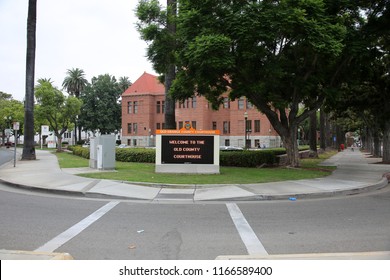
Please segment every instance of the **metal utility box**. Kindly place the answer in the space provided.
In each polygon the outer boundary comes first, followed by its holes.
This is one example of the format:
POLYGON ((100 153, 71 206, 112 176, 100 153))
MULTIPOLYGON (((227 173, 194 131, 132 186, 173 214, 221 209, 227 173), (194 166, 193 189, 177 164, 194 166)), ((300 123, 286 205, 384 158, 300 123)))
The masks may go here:
POLYGON ((95 138, 90 138, 90 158, 89 167, 100 170, 111 170, 115 169, 115 135, 102 135, 95 138))

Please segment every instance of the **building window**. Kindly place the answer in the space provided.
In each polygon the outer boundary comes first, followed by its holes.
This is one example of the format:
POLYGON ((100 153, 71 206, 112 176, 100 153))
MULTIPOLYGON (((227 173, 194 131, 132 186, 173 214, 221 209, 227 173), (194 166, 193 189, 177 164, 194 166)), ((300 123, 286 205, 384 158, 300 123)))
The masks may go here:
POLYGON ((258 132, 256 133, 260 132, 260 120, 255 120, 254 123, 254 127, 255 125, 254 130, 255 128, 254 132, 258 132))
POLYGON ((259 139, 255 139, 255 147, 257 148, 261 148, 260 145, 260 140, 259 139))
POLYGON ((133 124, 129 123, 127 125, 127 133, 130 134, 131 134, 132 130, 132 125, 133 124))
POLYGON ((196 121, 193 121, 191 122, 192 128, 196 129, 196 121))
POLYGON ((156 124, 156 129, 159 129, 157 130, 161 129, 161 124, 159 123, 156 124))
POLYGON ((133 108, 134 106, 133 110, 134 108, 134 114, 137 114, 138 112, 138 101, 134 101, 133 108))
POLYGON ((225 146, 230 146, 230 139, 225 139, 225 146))
POLYGON ((212 122, 212 130, 217 130, 217 122, 212 122))
POLYGON ((179 129, 183 128, 183 121, 179 121, 179 129))
POLYGON ((161 102, 159 101, 157 101, 156 108, 156 112, 157 114, 161 113, 161 102))
POLYGON ((162 101, 162 110, 161 110, 164 115, 165 112, 165 101, 162 101))
POLYGON ((247 120, 246 123, 246 129, 248 133, 252 132, 252 120, 247 120))
POLYGON ((193 97, 192 100, 192 108, 196 108, 197 106, 197 102, 196 97, 193 97))
POLYGON ((132 102, 128 102, 128 114, 132 114, 132 105, 133 103, 132 102))
POLYGON ((133 139, 133 146, 137 146, 137 139, 133 139))
POLYGON ((133 123, 133 130, 134 134, 137 134, 138 132, 138 124, 137 123, 133 123))
POLYGON ((243 110, 244 108, 244 98, 242 97, 238 99, 238 108, 239 110, 243 110))
POLYGON ((254 107, 252 103, 247 99, 246 101, 247 105, 246 103, 247 109, 252 109, 254 107))
POLYGON ((223 101, 223 108, 227 109, 230 108, 230 101, 228 97, 225 97, 223 101))
POLYGON ((224 121, 223 124, 223 133, 225 134, 229 134, 230 132, 230 122, 228 121, 224 121))

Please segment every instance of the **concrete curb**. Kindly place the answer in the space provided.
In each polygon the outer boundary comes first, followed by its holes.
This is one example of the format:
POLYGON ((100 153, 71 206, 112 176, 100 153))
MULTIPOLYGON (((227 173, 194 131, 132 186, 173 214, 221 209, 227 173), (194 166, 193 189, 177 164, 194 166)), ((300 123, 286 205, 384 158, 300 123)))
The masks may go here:
MULTIPOLYGON (((192 203, 209 202, 238 201, 244 201, 253 202, 257 201, 286 200, 291 198, 298 199, 314 199, 327 198, 339 196, 350 196, 380 190, 388 186, 389 182, 386 176, 383 175, 382 179, 376 183, 361 187, 344 190, 327 191, 312 193, 298 193, 275 195, 269 195, 255 194, 252 196, 208 199, 197 200, 193 198, 191 201, 192 203)), ((151 202, 155 199, 147 199, 117 195, 112 195, 95 192, 84 192, 67 190, 51 189, 42 187, 30 186, 7 181, 0 178, 0 182, 11 187, 19 188, 37 192, 82 197, 104 199, 113 199, 135 201, 151 202)), ((169 188, 169 185, 165 185, 161 188, 169 188)), ((182 201, 179 199, 175 199, 175 201, 182 201)), ((187 198, 186 202, 190 202, 187 198)))
POLYGON ((378 251, 376 252, 362 252, 340 253, 321 253, 299 254, 261 255, 232 255, 218 256, 215 260, 390 260, 390 251, 378 251))
POLYGON ((1 251, 0 249, 0 260, 72 260, 74 259, 70 254, 66 253, 61 253, 39 252, 28 251, 14 250, 6 250, 2 249, 1 251))

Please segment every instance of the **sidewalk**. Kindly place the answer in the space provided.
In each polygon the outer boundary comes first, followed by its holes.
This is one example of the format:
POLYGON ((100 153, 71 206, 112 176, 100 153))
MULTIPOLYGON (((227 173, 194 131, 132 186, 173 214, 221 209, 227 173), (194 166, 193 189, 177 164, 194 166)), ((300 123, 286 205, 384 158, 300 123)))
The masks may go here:
POLYGON ((108 180, 102 180, 79 177, 76 173, 94 172, 98 171, 88 168, 60 169, 56 156, 47 151, 37 150, 37 161, 24 161, 18 160, 13 168, 13 161, 0 166, 0 182, 6 183, 11 186, 50 192, 101 198, 137 200, 148 202, 178 202, 191 203, 211 201, 257 201, 281 199, 290 200, 305 198, 311 198, 330 197, 338 195, 350 195, 383 188, 388 185, 388 180, 382 175, 390 171, 390 165, 377 164, 381 159, 371 158, 359 151, 348 149, 339 153, 322 163, 322 165, 329 165, 338 166, 336 170, 329 176, 323 178, 258 184, 192 185, 185 186, 132 183, 108 180))

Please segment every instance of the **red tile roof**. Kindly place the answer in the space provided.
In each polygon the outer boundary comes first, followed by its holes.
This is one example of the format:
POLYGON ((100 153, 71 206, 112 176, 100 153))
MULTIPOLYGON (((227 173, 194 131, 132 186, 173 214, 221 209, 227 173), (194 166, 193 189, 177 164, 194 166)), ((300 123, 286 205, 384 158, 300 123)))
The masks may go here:
POLYGON ((123 94, 121 95, 125 96, 137 94, 146 94, 157 95, 164 94, 165 90, 164 85, 160 83, 157 77, 151 74, 144 72, 123 94))

